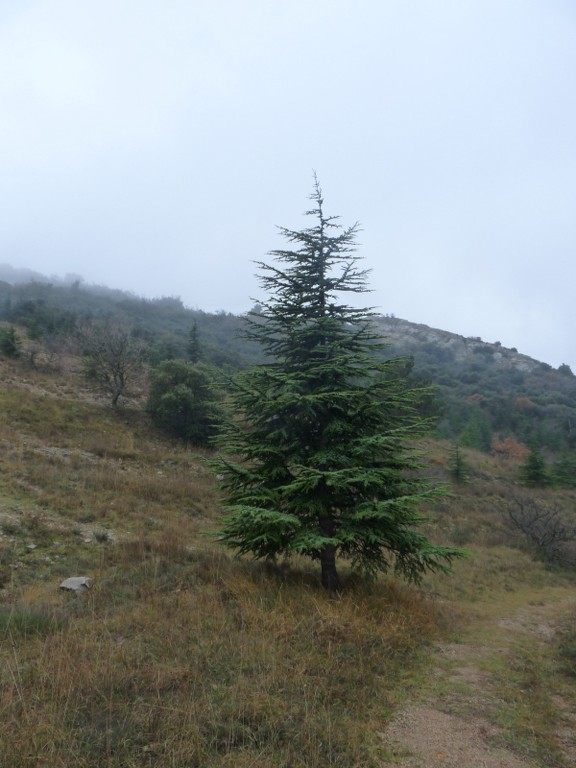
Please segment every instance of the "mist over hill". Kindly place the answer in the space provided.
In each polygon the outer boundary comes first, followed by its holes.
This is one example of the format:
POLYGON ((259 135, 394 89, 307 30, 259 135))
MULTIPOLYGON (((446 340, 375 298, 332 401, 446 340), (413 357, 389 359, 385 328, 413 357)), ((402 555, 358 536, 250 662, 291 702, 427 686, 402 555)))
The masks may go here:
MULTIPOLYGON (((423 406, 435 422, 438 435, 484 451, 490 451, 496 443, 511 437, 526 446, 535 446, 557 456, 574 453, 576 449, 576 378, 567 364, 555 369, 515 349, 419 324, 391 316, 378 316, 375 321, 388 343, 387 356, 405 356, 407 372, 412 381, 431 386, 434 392, 423 406)), ((197 333, 204 361, 229 372, 262 360, 260 349, 242 338, 243 317, 224 312, 210 313, 187 307, 176 297, 145 299, 124 291, 86 284, 76 274, 60 279, 43 276, 29 270, 0 265, 0 321, 20 327, 31 343, 49 339, 61 339, 73 333, 76 324, 81 320, 122 322, 145 344, 149 364, 153 366, 166 359, 186 358, 191 329, 197 333)))

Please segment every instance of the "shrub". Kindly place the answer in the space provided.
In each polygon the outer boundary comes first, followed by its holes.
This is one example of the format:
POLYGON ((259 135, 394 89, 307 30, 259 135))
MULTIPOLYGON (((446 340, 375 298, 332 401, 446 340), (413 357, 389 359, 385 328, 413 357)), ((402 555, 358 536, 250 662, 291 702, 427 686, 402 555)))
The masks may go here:
POLYGON ((566 521, 562 509, 557 505, 547 506, 534 499, 517 497, 507 506, 507 518, 510 525, 516 530, 521 532, 530 541, 537 553, 550 563, 560 562, 563 558, 563 549, 565 545, 576 540, 576 527, 566 521))
POLYGON ((169 360, 162 363, 152 371, 147 408, 155 424, 172 435, 199 445, 207 445, 216 434, 221 416, 220 395, 214 382, 214 378, 209 367, 201 363, 193 363, 180 360, 169 360))

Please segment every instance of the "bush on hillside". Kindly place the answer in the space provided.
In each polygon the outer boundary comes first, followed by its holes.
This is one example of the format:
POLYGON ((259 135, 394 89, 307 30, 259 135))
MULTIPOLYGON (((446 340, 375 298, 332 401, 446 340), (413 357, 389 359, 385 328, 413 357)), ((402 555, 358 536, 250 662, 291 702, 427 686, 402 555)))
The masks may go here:
POLYGON ((166 360, 151 372, 147 409, 155 425, 174 436, 198 445, 208 445, 218 430, 222 412, 221 397, 218 391, 210 368, 203 363, 193 363, 182 360, 166 360))
POLYGON ((567 559, 567 546, 576 540, 576 526, 567 520, 563 510, 557 503, 549 505, 532 498, 517 496, 507 507, 507 519, 510 526, 525 536, 533 547, 537 555, 547 562, 557 564, 565 563, 567 559))

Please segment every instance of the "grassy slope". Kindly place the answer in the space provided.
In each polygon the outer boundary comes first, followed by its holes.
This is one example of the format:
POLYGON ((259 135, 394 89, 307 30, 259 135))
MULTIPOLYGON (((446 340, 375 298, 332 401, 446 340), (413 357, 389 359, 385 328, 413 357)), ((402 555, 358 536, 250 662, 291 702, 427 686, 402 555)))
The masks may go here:
MULTIPOLYGON (((235 560, 203 534, 214 526, 220 511, 217 490, 200 454, 170 442, 152 431, 137 403, 116 413, 86 390, 71 360, 55 371, 2 361, 0 365, 0 637, 0 766, 187 766, 365 767, 382 765, 386 755, 380 732, 398 706, 423 685, 433 640, 457 636, 491 604, 538 589, 540 595, 568 578, 545 570, 517 548, 497 511, 510 491, 514 468, 470 453, 474 480, 433 511, 432 537, 471 548, 474 557, 457 565, 455 577, 430 580, 419 590, 385 579, 370 587, 351 583, 344 598, 328 600, 304 562, 276 570, 235 560), (94 587, 82 597, 58 591, 59 581, 70 575, 90 575, 94 587)), ((432 442, 425 446, 434 471, 444 476, 449 446, 432 442)))

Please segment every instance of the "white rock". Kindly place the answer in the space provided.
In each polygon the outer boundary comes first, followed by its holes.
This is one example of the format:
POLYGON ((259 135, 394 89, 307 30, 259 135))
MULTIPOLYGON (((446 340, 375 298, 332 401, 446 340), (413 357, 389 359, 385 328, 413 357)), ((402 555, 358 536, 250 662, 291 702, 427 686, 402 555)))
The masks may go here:
POLYGON ((89 577, 83 576, 78 576, 76 577, 71 577, 65 580, 60 584, 60 588, 65 590, 77 592, 83 592, 89 589, 91 585, 91 581, 89 577))

